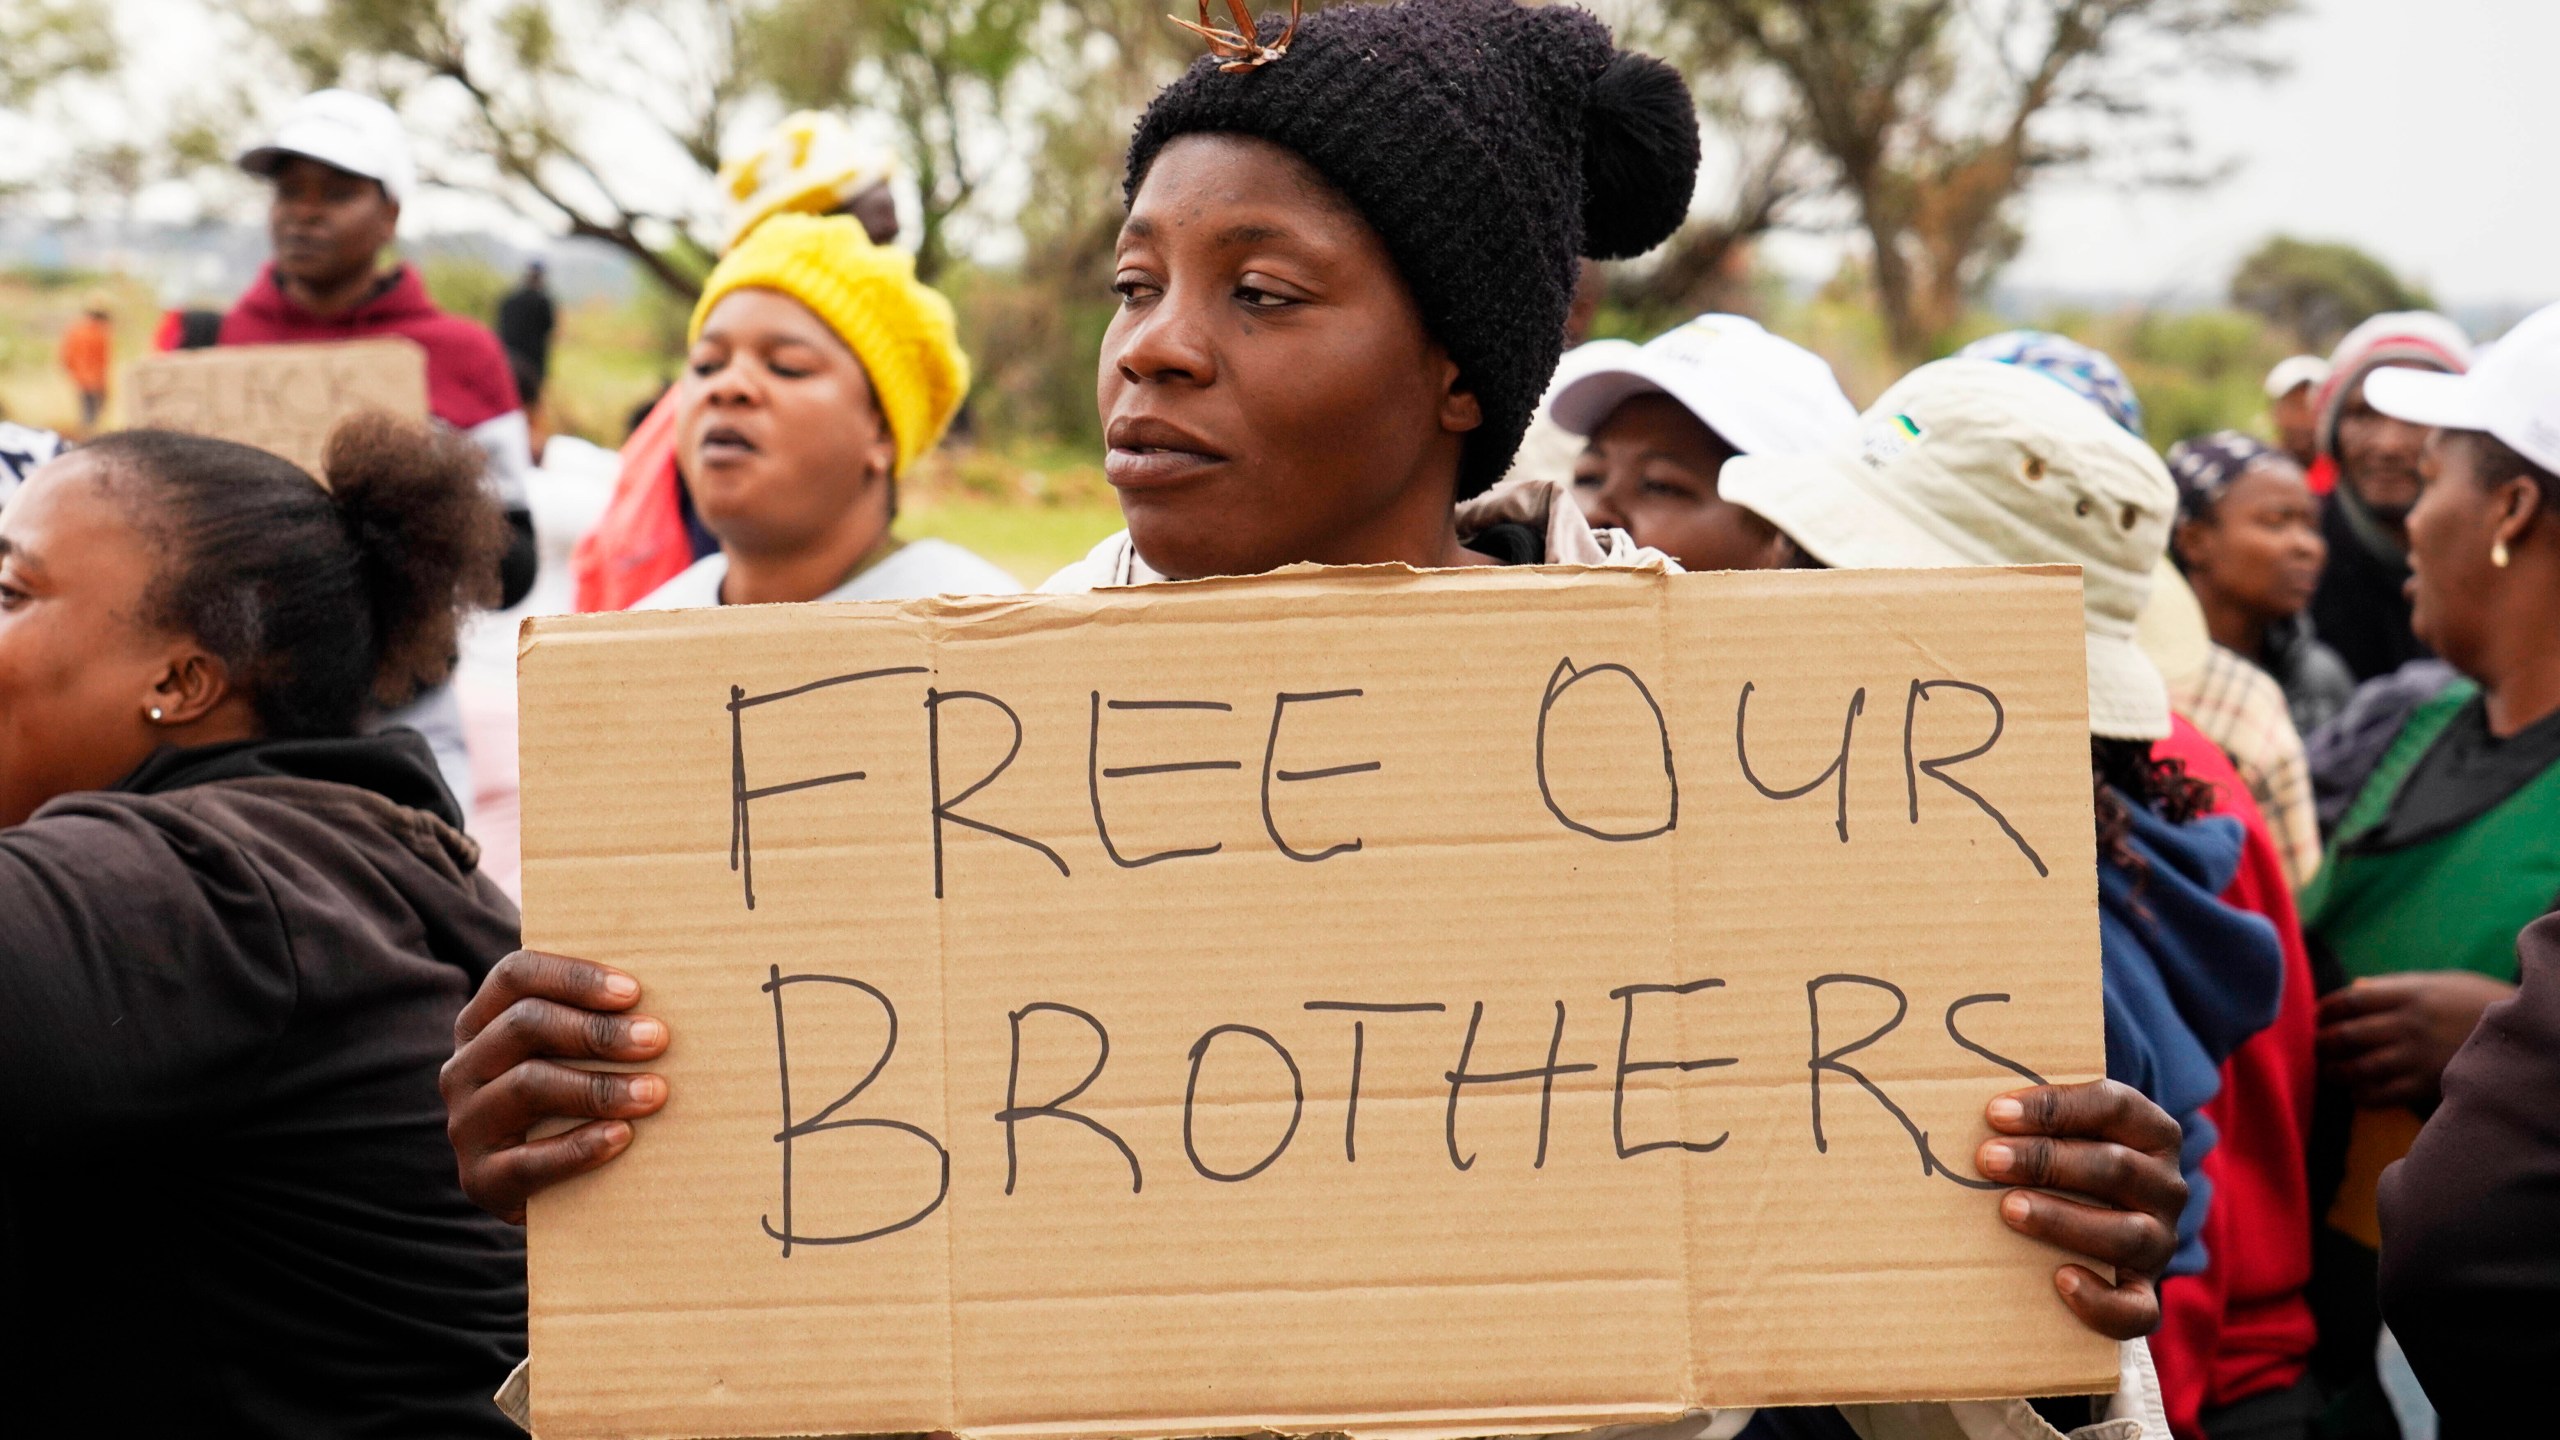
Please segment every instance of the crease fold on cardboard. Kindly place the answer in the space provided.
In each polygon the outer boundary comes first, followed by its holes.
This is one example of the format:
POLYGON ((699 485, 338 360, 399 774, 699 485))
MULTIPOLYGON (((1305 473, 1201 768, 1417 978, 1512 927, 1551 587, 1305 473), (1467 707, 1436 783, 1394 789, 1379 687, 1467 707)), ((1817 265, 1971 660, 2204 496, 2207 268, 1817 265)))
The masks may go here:
POLYGON ((1581 1431, 1751 1405, 1983 1398, 2112 1390, 2116 1347, 2078 1326, 2051 1290, 2057 1253, 2007 1232, 1970 1165, 1984 1100, 2019 1083, 1974 1044, 2061 1081, 2103 1071, 2079 577, 2073 569, 1717 574, 1371 567, 1067 595, 556 617, 520 630, 526 944, 624 966, 672 1031, 669 1104, 616 1164, 536 1198, 530 1224, 532 1411, 548 1439, 951 1432, 993 1440, 1334 1433, 1388 1440, 1581 1431))

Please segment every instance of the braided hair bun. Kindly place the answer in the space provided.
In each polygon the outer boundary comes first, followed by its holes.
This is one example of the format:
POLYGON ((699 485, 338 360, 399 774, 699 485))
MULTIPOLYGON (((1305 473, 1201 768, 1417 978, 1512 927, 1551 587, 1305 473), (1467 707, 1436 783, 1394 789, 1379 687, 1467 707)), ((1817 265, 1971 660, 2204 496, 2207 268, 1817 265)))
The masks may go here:
POLYGON ((457 652, 460 624, 472 610, 494 606, 499 598, 498 559, 509 540, 502 515, 480 478, 486 460, 474 442, 450 429, 401 421, 380 413, 354 416, 332 433, 324 463, 328 493, 355 557, 355 570, 373 632, 372 701, 382 708, 397 707, 450 674, 457 652))

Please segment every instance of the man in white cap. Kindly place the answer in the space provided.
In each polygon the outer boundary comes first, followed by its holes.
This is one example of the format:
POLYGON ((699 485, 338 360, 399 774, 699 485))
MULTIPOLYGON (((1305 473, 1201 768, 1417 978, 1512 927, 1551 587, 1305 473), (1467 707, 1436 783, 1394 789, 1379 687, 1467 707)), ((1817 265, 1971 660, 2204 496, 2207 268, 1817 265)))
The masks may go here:
POLYGON ((1588 442, 1571 470, 1575 495, 1593 526, 1621 528, 1641 545, 1670 554, 1689 570, 1768 568, 1776 563, 1779 540, 1774 526, 1719 495, 1718 474, 1734 456, 1818 452, 1853 438, 1857 416, 1826 361, 1741 316, 1707 313, 1639 347, 1602 341, 1571 356, 1548 405, 1557 427, 1588 442))
MULTIPOLYGON (((413 268, 383 261, 395 238, 403 204, 415 190, 416 174, 407 137, 393 111, 379 101, 336 88, 307 95, 291 107, 268 139, 239 156, 240 168, 273 183, 269 213, 270 261, 221 322, 218 344, 313 344, 395 334, 415 341, 426 351, 429 411, 478 443, 489 459, 488 479, 505 509, 514 536, 502 566, 502 604, 512 605, 531 589, 537 556, 524 484, 532 467, 528 424, 504 350, 487 328, 436 308, 413 268)), ((392 718, 421 730, 434 746, 447 782, 467 812, 473 792, 459 715, 449 687, 438 687, 392 718)))
POLYGON ((2263 388, 2269 403, 2269 416, 2277 432, 2279 446, 2307 470, 2317 461, 2317 393, 2329 374, 2329 363, 2320 356, 2294 355, 2279 362, 2267 375, 2263 388))

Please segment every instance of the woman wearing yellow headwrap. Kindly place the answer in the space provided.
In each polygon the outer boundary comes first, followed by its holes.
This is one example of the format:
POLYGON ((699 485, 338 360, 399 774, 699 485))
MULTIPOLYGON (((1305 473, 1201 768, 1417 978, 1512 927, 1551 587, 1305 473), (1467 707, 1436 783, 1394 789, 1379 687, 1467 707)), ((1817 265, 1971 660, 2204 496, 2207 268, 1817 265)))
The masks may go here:
POLYGON ((1012 577, 962 548, 935 539, 903 544, 890 534, 898 477, 939 440, 966 392, 970 372, 945 298, 916 280, 909 255, 873 245, 852 218, 783 214, 762 223, 712 271, 693 315, 687 368, 674 393, 676 448, 697 515, 720 546, 638 602, 640 609, 1018 591, 1012 577))

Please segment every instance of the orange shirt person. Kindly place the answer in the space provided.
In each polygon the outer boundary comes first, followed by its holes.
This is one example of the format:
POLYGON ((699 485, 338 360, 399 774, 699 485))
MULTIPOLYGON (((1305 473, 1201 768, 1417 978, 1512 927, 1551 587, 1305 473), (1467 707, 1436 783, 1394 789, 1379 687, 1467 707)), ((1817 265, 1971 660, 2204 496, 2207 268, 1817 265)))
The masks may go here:
POLYGON ((66 330, 59 345, 59 362, 79 393, 82 435, 95 431, 105 401, 112 350, 112 327, 103 301, 93 300, 83 308, 85 313, 66 330))

